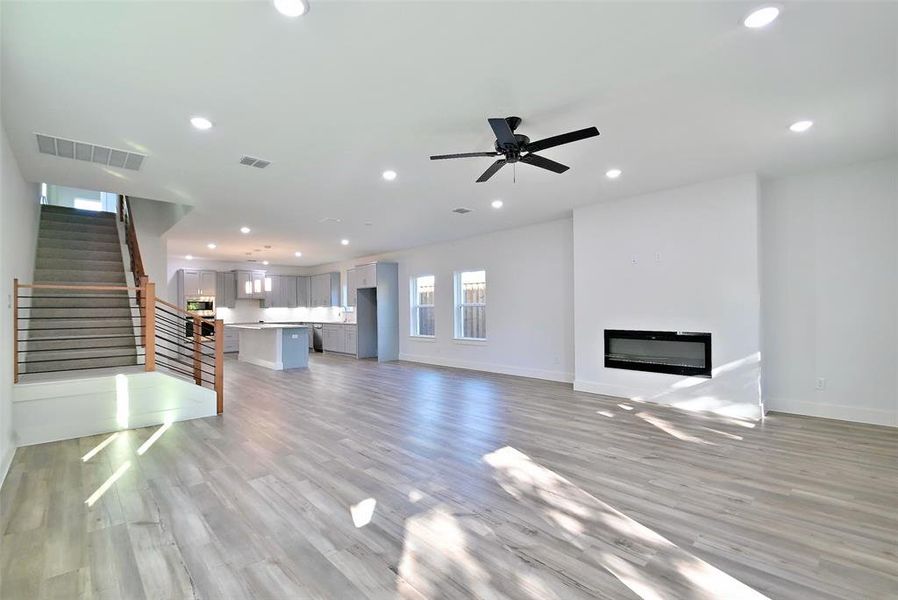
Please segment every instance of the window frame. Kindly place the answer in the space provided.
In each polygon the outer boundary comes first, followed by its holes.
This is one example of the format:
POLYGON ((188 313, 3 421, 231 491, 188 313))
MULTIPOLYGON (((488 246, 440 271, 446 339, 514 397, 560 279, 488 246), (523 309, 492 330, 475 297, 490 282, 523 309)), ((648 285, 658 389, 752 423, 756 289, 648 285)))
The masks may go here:
POLYGON ((410 330, 409 335, 414 338, 429 339, 431 340, 436 338, 435 291, 436 287, 436 279, 435 275, 429 274, 411 275, 410 282, 410 330), (429 277, 433 279, 433 304, 419 304, 418 283, 419 279, 429 277), (418 309, 422 307, 427 307, 431 308, 434 319, 434 333, 429 335, 420 333, 420 313, 418 309))
POLYGON ((463 315, 465 307, 482 307, 484 312, 485 317, 487 305, 486 299, 487 295, 486 268, 473 268, 454 272, 453 280, 454 296, 454 340, 463 343, 482 343, 487 341, 488 337, 468 337, 464 335, 464 319, 463 315), (484 302, 480 303, 467 303, 463 302, 462 278, 465 273, 475 273, 478 272, 484 272, 484 302))

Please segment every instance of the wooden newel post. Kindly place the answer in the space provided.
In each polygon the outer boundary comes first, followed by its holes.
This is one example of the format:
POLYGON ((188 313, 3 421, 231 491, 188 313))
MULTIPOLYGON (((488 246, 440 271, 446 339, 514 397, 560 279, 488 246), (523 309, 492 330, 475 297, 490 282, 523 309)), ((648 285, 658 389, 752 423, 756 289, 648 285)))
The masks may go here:
POLYGON ((155 371, 155 284, 151 282, 147 282, 144 287, 143 300, 143 317, 144 325, 143 329, 145 353, 145 371, 155 371))
POLYGON ((14 277, 13 296, 13 325, 12 329, 13 351, 13 373, 14 375, 13 382, 17 384, 19 376, 18 351, 18 341, 19 337, 18 326, 18 304, 19 288, 18 279, 14 277))
POLYGON ((217 400, 217 414, 223 414, 223 352, 224 344, 223 321, 217 318, 214 322, 215 365, 214 383, 217 400))
POLYGON ((146 322, 146 309, 147 307, 145 302, 146 294, 146 287, 148 283, 148 278, 142 275, 137 283, 138 287, 137 294, 138 308, 140 313, 141 325, 143 327, 143 331, 140 336, 140 346, 146 346, 146 328, 145 330, 146 322))
POLYGON ((202 330, 202 319, 198 317, 193 317, 193 337, 194 343, 193 370, 195 382, 198 385, 202 385, 202 381, 201 358, 202 354, 201 350, 202 330))

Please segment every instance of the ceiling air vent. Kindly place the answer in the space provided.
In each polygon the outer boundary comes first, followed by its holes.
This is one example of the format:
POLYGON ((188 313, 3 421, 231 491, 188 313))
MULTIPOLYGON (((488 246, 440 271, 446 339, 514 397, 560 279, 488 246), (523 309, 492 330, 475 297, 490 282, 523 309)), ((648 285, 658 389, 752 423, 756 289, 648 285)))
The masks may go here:
POLYGON ((466 214, 472 212, 472 209, 464 208, 465 207, 460 207, 459 208, 455 208, 452 212, 459 214, 466 214))
POLYGON ((139 170, 146 155, 126 150, 122 150, 80 141, 72 140, 43 134, 35 133, 38 145, 38 150, 42 153, 60 157, 96 163, 108 166, 133 170, 139 170))
POLYGON ((245 155, 241 157, 240 162, 241 165, 250 166, 257 168, 263 169, 270 165, 271 161, 266 160, 250 156, 245 155))

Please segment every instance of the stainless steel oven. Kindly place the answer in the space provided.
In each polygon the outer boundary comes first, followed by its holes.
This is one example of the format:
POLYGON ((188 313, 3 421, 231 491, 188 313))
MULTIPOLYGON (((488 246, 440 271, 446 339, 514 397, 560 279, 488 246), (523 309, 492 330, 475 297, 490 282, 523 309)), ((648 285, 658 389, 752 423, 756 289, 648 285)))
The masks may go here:
MULTIPOLYGON (((215 297, 190 297, 185 300, 186 305, 185 310, 196 315, 214 320, 215 316, 215 297)), ((210 338, 214 336, 214 324, 210 321, 204 320, 201 324, 201 336, 210 338)), ((188 339, 194 337, 194 318, 189 316, 185 318, 185 334, 188 339)))

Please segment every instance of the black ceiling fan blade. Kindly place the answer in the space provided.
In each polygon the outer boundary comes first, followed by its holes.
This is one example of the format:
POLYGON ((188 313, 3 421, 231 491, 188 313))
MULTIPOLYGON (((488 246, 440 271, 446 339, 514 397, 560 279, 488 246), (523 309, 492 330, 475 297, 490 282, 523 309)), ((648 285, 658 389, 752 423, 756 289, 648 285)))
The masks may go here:
POLYGON ((488 121, 495 134, 500 147, 507 148, 518 148, 518 143, 512 130, 506 119, 502 118, 489 118, 488 121))
POLYGON ((520 158, 520 162, 522 162, 558 173, 562 173, 568 170, 569 167, 560 163, 551 160, 534 154, 528 154, 520 158))
POLYGON ((492 164, 476 181, 478 183, 487 181, 506 164, 507 164, 505 159, 499 159, 492 164))
POLYGON ((475 152, 473 153, 461 153, 440 155, 436 155, 430 156, 431 160, 455 159, 458 158, 481 157, 490 157, 497 156, 501 153, 495 152, 475 152))
POLYGON ((598 136, 599 132, 596 127, 591 127, 535 141, 527 144, 524 150, 530 152, 534 152, 588 138, 598 136))

